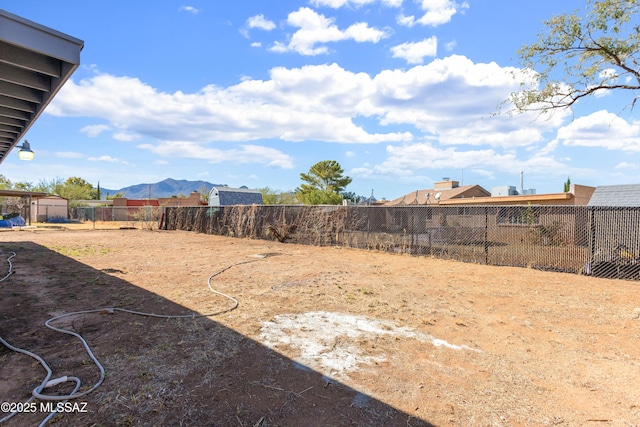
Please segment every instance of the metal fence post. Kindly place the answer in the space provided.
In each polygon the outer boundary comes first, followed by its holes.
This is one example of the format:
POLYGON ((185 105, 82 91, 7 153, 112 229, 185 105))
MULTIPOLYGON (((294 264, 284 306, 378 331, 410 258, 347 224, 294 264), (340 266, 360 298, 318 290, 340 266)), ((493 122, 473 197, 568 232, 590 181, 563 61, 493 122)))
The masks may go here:
POLYGON ((488 238, 488 208, 486 205, 484 208, 485 214, 485 218, 484 239, 484 244, 485 264, 487 265, 489 264, 489 260, 488 249, 489 245, 488 238))
POLYGON ((589 254, 590 252, 589 261, 589 269, 591 272, 595 258, 596 233, 595 214, 595 208, 591 207, 589 210, 589 254))

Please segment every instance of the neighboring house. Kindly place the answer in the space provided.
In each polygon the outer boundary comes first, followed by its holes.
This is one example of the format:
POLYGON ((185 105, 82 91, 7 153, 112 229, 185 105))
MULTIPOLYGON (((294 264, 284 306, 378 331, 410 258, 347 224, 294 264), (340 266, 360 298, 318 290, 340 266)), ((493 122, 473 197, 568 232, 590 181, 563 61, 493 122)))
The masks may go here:
POLYGON ((400 206, 423 205, 439 205, 446 201, 464 199, 485 198, 491 195, 489 192, 479 185, 459 186, 459 182, 446 179, 439 182, 434 182, 434 189, 418 190, 387 202, 384 206, 400 206))
POLYGON ((214 186, 209 193, 209 206, 221 206, 262 204, 262 193, 257 190, 252 190, 245 187, 239 188, 233 188, 225 186, 214 186))
POLYGON ((359 206, 381 206, 385 205, 390 201, 388 201, 384 198, 380 200, 376 199, 373 195, 368 198, 361 200, 356 204, 359 206))
POLYGON ((83 221, 109 221, 113 220, 113 199, 107 199, 105 200, 76 200, 76 208, 74 214, 74 218, 83 221))
POLYGON ((75 205, 82 207, 99 207, 112 206, 113 204, 113 200, 77 200, 75 205))
MULTIPOLYGON (((153 199, 131 199, 120 197, 115 198, 111 201, 107 201, 114 207, 124 207, 161 206, 175 207, 182 206, 190 206, 188 207, 207 205, 202 200, 202 194, 194 190, 188 197, 173 197, 153 199)), ((101 204, 105 202, 93 201, 101 204)), ((98 206, 95 204, 87 204, 93 206, 98 206)))
POLYGON ((158 216, 159 203, 157 199, 138 199, 114 198, 112 206, 112 216, 111 220, 122 221, 134 221, 151 219, 158 216))
POLYGON ((588 203, 588 206, 628 207, 640 207, 640 184, 630 184, 626 185, 609 185, 596 187, 588 203))
POLYGON ((586 211, 578 211, 570 209, 562 209, 562 205, 586 205, 595 188, 573 184, 569 193, 507 195, 491 196, 485 191, 486 196, 469 197, 465 194, 455 193, 466 189, 458 186, 453 180, 447 189, 445 185, 448 181, 437 183, 434 190, 419 191, 412 198, 410 194, 393 201, 395 205, 386 204, 394 209, 385 210, 384 224, 389 232, 427 233, 432 240, 437 240, 441 234, 449 239, 458 238, 462 241, 476 240, 480 241, 485 238, 485 230, 489 231, 488 239, 497 242, 518 241, 533 228, 558 230, 564 243, 585 244, 584 236, 579 234, 579 225, 586 221, 586 211), (440 193, 439 197, 429 196, 428 204, 425 192, 440 193))
MULTIPOLYGON (((518 194, 514 191, 509 195, 500 191, 493 191, 494 195, 478 185, 464 186, 459 186, 457 181, 444 180, 440 182, 436 182, 433 189, 416 191, 388 202, 385 206, 437 205, 448 206, 521 205, 587 205, 594 192, 595 187, 572 184, 569 192, 541 194, 518 194)), ((638 198, 640 207, 640 192, 638 198)), ((497 189, 502 190, 502 186, 497 189)))
POLYGON ((122 197, 118 197, 107 201, 83 201, 83 204, 88 207, 94 208, 94 211, 89 212, 85 212, 85 218, 107 221, 138 221, 142 220, 146 221, 158 219, 162 214, 164 207, 181 207, 206 206, 202 199, 202 195, 198 192, 194 191, 187 197, 176 197, 152 199, 130 199, 122 197))
POLYGON ((434 183, 433 189, 418 190, 387 202, 383 206, 387 208, 400 208, 398 209, 382 209, 371 212, 371 221, 378 224, 384 224, 383 229, 389 232, 397 232, 409 230, 417 232, 422 232, 433 227, 441 226, 445 222, 446 212, 445 208, 436 211, 432 209, 425 210, 421 208, 427 206, 436 208, 446 200, 462 200, 483 199, 489 197, 490 193, 479 185, 459 186, 459 182, 446 179, 434 183), (412 206, 417 209, 404 209, 412 206))
POLYGON ((159 205, 169 207, 190 207, 206 205, 208 204, 202 200, 202 196, 200 192, 192 191, 188 197, 178 197, 162 198, 158 198, 159 205))
POLYGON ((114 208, 121 207, 134 207, 153 206, 158 207, 159 203, 157 199, 136 199, 118 198, 114 198, 112 205, 114 208))
POLYGON ((441 200, 439 204, 446 206, 468 206, 491 205, 497 206, 512 205, 531 205, 535 206, 544 205, 587 205, 593 194, 596 187, 572 184, 569 192, 538 194, 523 194, 492 196, 480 198, 453 198, 441 200))
POLYGON ((69 217, 68 199, 55 195, 48 195, 48 196, 33 198, 31 202, 31 221, 40 222, 48 222, 58 220, 67 221, 69 217))
POLYGON ((585 236, 580 234, 581 226, 586 220, 584 211, 563 210, 557 206, 586 206, 594 192, 595 187, 572 184, 569 192, 538 194, 522 194, 494 196, 477 199, 454 199, 441 202, 440 206, 457 206, 460 216, 457 222, 476 227, 481 227, 485 220, 482 213, 471 208, 475 206, 495 206, 495 213, 491 222, 497 226, 497 231, 491 238, 497 241, 507 241, 514 236, 512 227, 550 227, 562 229, 562 237, 565 242, 580 245, 586 244, 585 236), (472 211, 477 215, 469 215, 472 211))

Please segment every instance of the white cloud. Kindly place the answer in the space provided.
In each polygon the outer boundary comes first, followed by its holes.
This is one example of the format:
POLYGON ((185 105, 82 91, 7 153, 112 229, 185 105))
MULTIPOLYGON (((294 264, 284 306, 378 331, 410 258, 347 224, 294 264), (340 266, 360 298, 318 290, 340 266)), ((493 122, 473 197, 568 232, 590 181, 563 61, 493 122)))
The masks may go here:
POLYGON ((101 133, 110 129, 110 127, 106 125, 90 125, 83 127, 80 131, 80 132, 85 133, 90 137, 96 137, 101 134, 101 133))
POLYGON ((138 138, 137 135, 136 135, 129 133, 123 132, 119 132, 112 135, 115 140, 126 142, 132 141, 138 138))
POLYGON ((406 16, 401 14, 396 17, 396 22, 400 25, 409 27, 414 25, 415 23, 415 17, 413 16, 406 16))
POLYGON ((275 138, 291 141, 310 140, 352 143, 370 143, 411 140, 409 133, 371 133, 353 123, 354 115, 366 110, 367 99, 375 89, 369 76, 363 73, 352 73, 334 65, 309 66, 296 69, 274 68, 271 72, 271 79, 266 81, 245 79, 236 85, 225 88, 209 86, 194 94, 178 92, 173 94, 161 93, 136 79, 106 75, 100 75, 76 84, 70 80, 47 110, 48 114, 90 116, 108 120, 120 129, 120 140, 143 136, 164 140, 185 139, 196 142, 229 141, 247 141, 275 138))
POLYGON ((602 70, 599 74, 599 78, 603 79, 605 78, 610 79, 615 78, 617 77, 617 73, 615 69, 610 68, 602 70))
POLYGON ((637 165, 636 164, 623 161, 623 162, 618 163, 614 168, 617 169, 637 169, 637 165))
POLYGON ((410 64, 422 64, 424 61, 424 57, 429 56, 436 56, 437 52, 437 39, 436 35, 418 42, 409 42, 398 45, 391 48, 393 58, 401 58, 406 60, 410 64))
POLYGON ((557 133, 557 140, 561 143, 566 146, 598 147, 605 148, 609 150, 618 150, 628 152, 640 152, 640 122, 628 122, 622 118, 614 114, 604 110, 600 110, 587 116, 581 117, 568 124, 568 125, 559 129, 557 133))
POLYGON ((584 175, 588 172, 586 169, 574 168, 549 156, 534 155, 525 159, 519 159, 514 150, 479 149, 462 151, 454 147, 443 148, 431 143, 425 142, 398 146, 387 146, 388 158, 379 164, 373 166, 352 169, 349 173, 352 177, 384 180, 398 179, 406 183, 420 183, 422 188, 426 188, 424 173, 436 170, 460 170, 464 168, 481 167, 477 172, 489 177, 497 172, 508 173, 516 176, 523 170, 529 173, 549 176, 584 175))
POLYGON ((612 95, 612 91, 608 89, 601 89, 594 92, 592 93, 593 97, 597 99, 612 95))
POLYGON ((379 1, 384 5, 390 7, 401 7, 403 0, 311 0, 311 4, 317 7, 329 7, 335 9, 347 6, 359 7, 370 4, 375 3, 379 1))
POLYGON ((200 11, 200 9, 198 9, 192 6, 183 6, 178 9, 181 11, 185 11, 194 14, 198 14, 200 11))
POLYGON ((128 162, 122 160, 108 155, 102 155, 104 156, 94 157, 89 157, 88 156, 87 161, 101 162, 113 163, 117 163, 128 164, 128 162))
POLYGON ((264 15, 260 14, 251 17, 247 19, 246 23, 247 27, 252 29, 254 28, 261 29, 266 31, 270 31, 276 28, 275 23, 267 19, 265 19, 264 15))
POLYGON ((453 0, 423 0, 420 2, 421 8, 424 12, 422 16, 417 18, 413 15, 406 16, 404 15, 397 16, 397 22, 401 25, 411 27, 417 25, 430 26, 434 27, 448 23, 455 14, 462 12, 468 8, 469 6, 467 2, 459 3, 453 0))
POLYGON ((388 33, 368 26, 368 24, 364 22, 359 22, 348 27, 344 32, 344 39, 351 39, 359 43, 367 42, 371 42, 376 43, 382 39, 388 36, 388 33))
POLYGON ((210 85, 194 93, 163 93, 137 79, 103 74, 78 82, 69 80, 45 112, 60 116, 80 116, 94 118, 119 131, 114 137, 124 142, 143 138, 147 141, 186 141, 198 144, 244 142, 274 139, 297 142, 310 141, 370 144, 432 140, 444 145, 490 146, 496 148, 537 147, 545 133, 561 125, 563 118, 560 114, 548 119, 534 120, 538 116, 524 114, 512 117, 492 116, 497 104, 519 87, 510 74, 519 70, 494 64, 476 64, 462 56, 454 55, 404 70, 385 70, 373 76, 349 71, 336 64, 310 65, 298 68, 275 67, 271 70, 267 79, 260 80, 244 77, 237 84, 226 87, 210 85))
POLYGON ((193 158, 205 160, 212 164, 228 162, 244 164, 249 164, 253 163, 266 165, 284 169, 291 169, 294 167, 293 160, 289 155, 285 154, 278 150, 268 147, 253 145, 241 145, 240 148, 234 148, 227 150, 223 150, 206 146, 196 143, 185 141, 165 141, 158 145, 146 144, 142 144, 137 147, 151 151, 161 156, 168 157, 193 158))
POLYGON ((56 151, 55 156, 60 158, 77 159, 81 159, 85 157, 84 153, 64 151, 66 152, 57 152, 56 151))
POLYGON ((446 51, 450 52, 454 50, 457 45, 457 43, 454 39, 454 41, 449 42, 444 45, 446 51))
POLYGON ((492 117, 498 103, 507 98, 510 92, 517 90, 517 84, 510 74, 518 69, 500 67, 495 63, 475 64, 466 57, 454 55, 443 59, 437 59, 424 66, 417 66, 408 70, 386 70, 374 77, 376 102, 378 108, 374 111, 381 116, 381 124, 409 124, 438 139, 443 144, 461 144, 503 146, 524 146, 540 142, 543 133, 559 125, 568 112, 534 122, 536 115, 526 114, 513 117, 500 116, 492 117))
POLYGON ((312 56, 328 53, 328 48, 323 44, 347 40, 353 40, 360 43, 365 42, 375 43, 388 36, 388 32, 370 27, 364 22, 354 24, 343 30, 339 29, 334 23, 335 19, 326 17, 308 8, 303 7, 289 14, 287 22, 290 26, 299 28, 291 37, 288 43, 277 42, 269 50, 280 53, 293 51, 305 56, 312 56))

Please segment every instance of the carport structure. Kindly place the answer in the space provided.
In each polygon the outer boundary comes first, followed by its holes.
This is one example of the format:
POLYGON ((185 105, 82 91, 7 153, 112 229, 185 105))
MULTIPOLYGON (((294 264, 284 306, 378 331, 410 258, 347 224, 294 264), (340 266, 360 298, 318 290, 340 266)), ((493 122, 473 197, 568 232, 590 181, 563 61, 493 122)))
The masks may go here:
POLYGON ((80 53, 84 46, 83 41, 0 9, 0 163, 4 160, 10 151, 15 147, 80 64, 80 53))
POLYGON ((20 212, 23 217, 27 219, 27 223, 31 226, 31 207, 33 198, 44 197, 48 194, 41 192, 37 192, 14 190, 0 190, 0 197, 21 197, 26 202, 20 212))

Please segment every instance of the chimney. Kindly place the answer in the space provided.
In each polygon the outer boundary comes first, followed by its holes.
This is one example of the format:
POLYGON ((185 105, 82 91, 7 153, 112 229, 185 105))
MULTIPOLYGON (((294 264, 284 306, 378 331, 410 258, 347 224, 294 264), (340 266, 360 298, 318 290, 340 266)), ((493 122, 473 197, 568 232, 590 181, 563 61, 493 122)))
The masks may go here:
POLYGON ((447 190, 451 189, 456 188, 459 186, 459 182, 450 180, 447 176, 442 180, 444 181, 436 182, 434 184, 434 190, 447 190))

